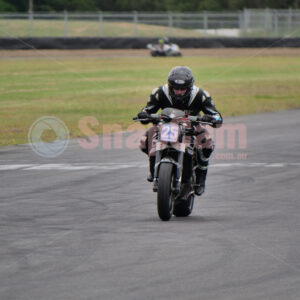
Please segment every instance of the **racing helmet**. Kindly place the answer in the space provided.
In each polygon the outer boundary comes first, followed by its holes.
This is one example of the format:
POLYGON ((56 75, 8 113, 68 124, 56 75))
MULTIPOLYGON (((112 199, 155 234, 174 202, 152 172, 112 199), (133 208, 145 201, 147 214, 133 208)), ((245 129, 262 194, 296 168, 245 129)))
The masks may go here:
POLYGON ((163 37, 159 39, 158 42, 160 44, 165 44, 169 43, 169 41, 168 37, 163 37))
POLYGON ((175 102, 179 101, 183 101, 190 96, 194 82, 194 78, 192 72, 189 67, 183 66, 175 66, 169 73, 168 78, 168 82, 169 94, 171 97, 175 102))

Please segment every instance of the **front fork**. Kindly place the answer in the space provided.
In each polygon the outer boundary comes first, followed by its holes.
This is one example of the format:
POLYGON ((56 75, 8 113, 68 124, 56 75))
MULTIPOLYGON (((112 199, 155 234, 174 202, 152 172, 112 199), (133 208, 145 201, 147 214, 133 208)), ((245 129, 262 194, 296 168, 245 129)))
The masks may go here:
POLYGON ((162 150, 158 150, 157 152, 156 150, 155 161, 154 175, 153 190, 155 192, 157 192, 158 186, 159 168, 161 163, 164 162, 172 163, 176 168, 176 172, 175 185, 173 188, 173 190, 176 194, 179 193, 181 180, 182 170, 183 166, 184 152, 179 151, 177 155, 177 162, 174 160, 170 158, 163 158, 162 160, 162 150))

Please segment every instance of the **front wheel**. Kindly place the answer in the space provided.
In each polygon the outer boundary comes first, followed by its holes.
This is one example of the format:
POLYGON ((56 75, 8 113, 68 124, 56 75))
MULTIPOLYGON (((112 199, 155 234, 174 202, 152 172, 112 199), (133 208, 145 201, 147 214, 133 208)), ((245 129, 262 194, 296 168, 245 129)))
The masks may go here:
POLYGON ((158 184, 157 197, 157 206, 158 214, 161 220, 166 221, 170 220, 171 216, 172 216, 173 206, 172 192, 173 172, 173 165, 170 163, 163 163, 160 165, 159 172, 158 184))

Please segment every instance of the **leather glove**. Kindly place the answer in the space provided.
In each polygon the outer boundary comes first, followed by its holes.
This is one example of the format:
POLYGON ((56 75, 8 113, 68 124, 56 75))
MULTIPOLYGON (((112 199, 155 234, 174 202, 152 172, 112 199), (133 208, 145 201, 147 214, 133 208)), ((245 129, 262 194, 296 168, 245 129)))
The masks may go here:
POLYGON ((137 117, 140 119, 145 119, 149 118, 149 114, 147 112, 141 111, 143 112, 138 113, 137 117))
POLYGON ((218 115, 204 115, 201 119, 201 121, 205 122, 209 122, 213 124, 211 125, 214 127, 216 127, 217 124, 222 124, 222 120, 220 116, 218 115))

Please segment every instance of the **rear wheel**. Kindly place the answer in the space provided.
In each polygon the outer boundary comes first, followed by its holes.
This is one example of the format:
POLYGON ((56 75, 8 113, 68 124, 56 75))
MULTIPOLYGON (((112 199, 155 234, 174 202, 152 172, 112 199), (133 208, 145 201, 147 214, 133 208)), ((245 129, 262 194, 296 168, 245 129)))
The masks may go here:
POLYGON ((194 194, 193 194, 189 196, 187 200, 180 201, 174 204, 174 209, 173 214, 177 217, 186 217, 190 215, 193 209, 194 201, 194 194))
POLYGON ((173 209, 172 189, 173 175, 173 165, 170 163, 163 163, 160 165, 159 172, 158 184, 157 199, 157 206, 158 214, 161 220, 166 221, 167 221, 171 218, 173 209))

